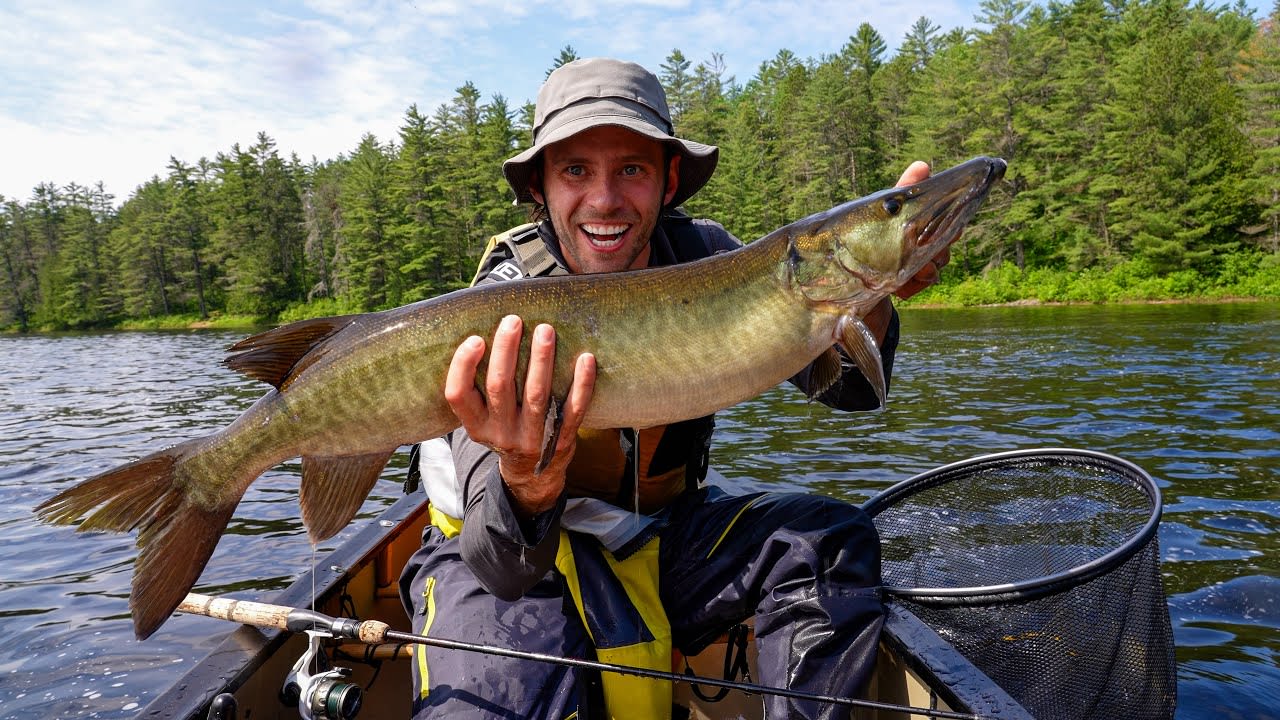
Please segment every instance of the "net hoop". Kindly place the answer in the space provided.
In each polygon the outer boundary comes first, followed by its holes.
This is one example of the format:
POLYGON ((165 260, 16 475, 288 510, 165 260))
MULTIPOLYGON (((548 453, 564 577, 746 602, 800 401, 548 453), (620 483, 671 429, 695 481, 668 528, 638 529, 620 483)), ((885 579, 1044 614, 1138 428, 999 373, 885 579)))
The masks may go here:
POLYGON ((1028 600, 1063 591, 1088 581, 1125 562, 1143 548, 1156 534, 1162 513, 1162 497, 1158 486, 1149 473, 1131 462, 1103 452, 1072 448, 1035 448, 987 454, 952 463, 924 472, 893 485, 864 503, 861 508, 872 517, 905 499, 928 489, 995 467, 1010 466, 1029 459, 1050 462, 1057 460, 1073 460, 1078 464, 1098 467, 1123 476, 1136 488, 1145 494, 1151 505, 1149 516, 1143 526, 1121 545, 1092 560, 1059 572, 1013 583, 964 587, 882 587, 884 595, 905 598, 924 604, 949 605, 981 605, 1028 600))

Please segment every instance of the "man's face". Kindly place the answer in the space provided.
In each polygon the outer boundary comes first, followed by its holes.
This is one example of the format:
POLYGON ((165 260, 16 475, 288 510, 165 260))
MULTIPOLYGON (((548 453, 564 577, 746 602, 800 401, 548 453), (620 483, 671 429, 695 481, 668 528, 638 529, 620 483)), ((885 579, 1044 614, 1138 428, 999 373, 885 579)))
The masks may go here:
POLYGON ((542 188, 531 188, 532 195, 546 207, 570 270, 575 273, 613 272, 646 267, 650 252, 650 238, 658 222, 663 207, 675 195, 678 176, 679 155, 665 168, 663 146, 659 142, 617 126, 598 126, 548 146, 542 153, 542 188))

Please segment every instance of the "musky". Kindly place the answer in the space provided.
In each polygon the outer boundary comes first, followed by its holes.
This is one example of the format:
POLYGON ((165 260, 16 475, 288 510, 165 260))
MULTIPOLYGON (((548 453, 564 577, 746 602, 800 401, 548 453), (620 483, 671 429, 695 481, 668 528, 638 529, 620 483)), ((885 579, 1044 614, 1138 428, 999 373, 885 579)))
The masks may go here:
MULTIPOLYGON (((165 175, 170 156, 189 163, 230 149, 233 143, 250 146, 260 130, 274 138, 282 154, 325 160, 354 149, 366 131, 391 141, 411 103, 429 115, 467 81, 475 83, 484 100, 501 93, 513 109, 534 98, 547 69, 567 44, 582 57, 608 55, 637 61, 655 71, 675 47, 696 64, 721 52, 729 75, 744 83, 784 47, 804 59, 837 52, 862 22, 872 23, 894 53, 913 21, 924 15, 943 29, 976 26, 977 0, 792 0, 783 3, 746 0, 385 0, 307 0, 262 3, 243 0, 198 3, 125 0, 116 3, 0 0, 0 196, 27 202, 37 182, 90 185, 102 181, 119 204, 152 175, 165 175)), ((1248 0, 1259 16, 1271 8, 1269 0, 1248 0)))

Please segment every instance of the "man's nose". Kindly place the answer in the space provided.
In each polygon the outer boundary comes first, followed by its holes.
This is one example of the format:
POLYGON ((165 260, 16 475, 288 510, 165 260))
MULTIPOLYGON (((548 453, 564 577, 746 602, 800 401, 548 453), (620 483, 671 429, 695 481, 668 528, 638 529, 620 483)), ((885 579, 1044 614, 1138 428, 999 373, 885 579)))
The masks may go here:
POLYGON ((623 196, 621 184, 618 178, 610 173, 596 178, 590 188, 588 200, 592 207, 598 211, 607 212, 615 210, 622 206, 623 196))

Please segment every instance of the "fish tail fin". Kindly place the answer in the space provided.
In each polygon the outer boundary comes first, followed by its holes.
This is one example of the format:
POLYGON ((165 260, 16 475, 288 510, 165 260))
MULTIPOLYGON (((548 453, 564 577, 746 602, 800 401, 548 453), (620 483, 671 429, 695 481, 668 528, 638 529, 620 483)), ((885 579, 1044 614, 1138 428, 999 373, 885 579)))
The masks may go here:
POLYGON ((232 486, 222 478, 206 477, 212 470, 198 471, 189 460, 198 455, 205 439, 196 439, 171 447, 93 477, 50 498, 35 509, 38 516, 47 523, 72 524, 83 518, 77 530, 127 532, 137 529, 139 554, 134 569, 130 601, 136 637, 147 639, 170 616, 195 583, 213 551, 243 493, 243 489, 232 498, 217 498, 211 507, 208 497, 197 497, 190 489, 215 483, 224 488, 232 486))

